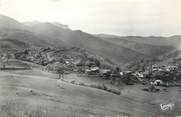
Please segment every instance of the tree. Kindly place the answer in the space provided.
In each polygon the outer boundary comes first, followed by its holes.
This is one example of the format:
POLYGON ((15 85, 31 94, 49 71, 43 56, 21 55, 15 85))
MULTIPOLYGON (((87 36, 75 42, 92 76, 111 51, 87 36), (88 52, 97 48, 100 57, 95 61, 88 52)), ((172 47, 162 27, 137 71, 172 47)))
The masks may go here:
POLYGON ((127 73, 122 76, 122 80, 125 84, 130 85, 134 84, 134 80, 133 80, 135 76, 132 75, 132 72, 128 73, 127 73))
POLYGON ((55 63, 54 70, 55 70, 58 75, 59 73, 59 79, 65 78, 64 77, 65 70, 66 72, 68 69, 65 65, 58 63, 56 65, 55 63))
POLYGON ((96 66, 100 67, 101 64, 99 60, 95 59, 94 61, 96 65, 96 66))
POLYGON ((58 68, 56 72, 59 74, 59 79, 65 78, 64 77, 64 69, 60 68, 59 69, 58 68))
POLYGON ((9 59, 11 59, 11 54, 10 53, 6 53, 6 60, 8 65, 9 59))
POLYGON ((6 64, 8 64, 10 57, 11 57, 9 53, 5 53, 1 55, 1 59, 3 67, 3 69, 6 68, 6 64))
POLYGON ((3 64, 2 55, 0 55, 0 63, 3 64))
POLYGON ((111 69, 112 67, 112 66, 106 63, 102 63, 101 66, 102 69, 111 69))
POLYGON ((85 65, 89 67, 89 68, 94 65, 95 65, 94 62, 87 60, 89 61, 86 61, 85 65))

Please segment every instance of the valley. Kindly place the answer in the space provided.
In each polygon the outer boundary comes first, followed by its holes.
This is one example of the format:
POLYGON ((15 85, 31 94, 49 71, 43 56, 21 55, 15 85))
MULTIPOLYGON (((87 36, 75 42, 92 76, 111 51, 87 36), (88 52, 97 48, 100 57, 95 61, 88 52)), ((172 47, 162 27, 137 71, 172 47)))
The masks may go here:
POLYGON ((0 116, 5 117, 178 117, 181 113, 180 103, 181 91, 181 53, 180 49, 181 41, 181 36, 177 35, 168 37, 154 36, 119 36, 103 34, 90 34, 81 30, 73 30, 67 25, 56 22, 20 22, 14 19, 4 15, 0 15, 0 116))

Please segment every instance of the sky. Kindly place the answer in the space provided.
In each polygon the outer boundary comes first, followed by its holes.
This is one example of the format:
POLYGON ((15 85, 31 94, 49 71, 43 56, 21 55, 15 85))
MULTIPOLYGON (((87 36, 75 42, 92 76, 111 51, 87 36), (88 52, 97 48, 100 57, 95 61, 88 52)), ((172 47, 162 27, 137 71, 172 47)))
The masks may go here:
POLYGON ((64 24, 69 25, 70 28, 74 29, 78 29, 82 30, 86 32, 95 34, 102 33, 121 35, 126 35, 135 36, 133 35, 142 36, 162 36, 181 35, 181 0, 0 0, 0 13, 11 17, 21 22, 28 21, 54 22, 59 22, 64 24))

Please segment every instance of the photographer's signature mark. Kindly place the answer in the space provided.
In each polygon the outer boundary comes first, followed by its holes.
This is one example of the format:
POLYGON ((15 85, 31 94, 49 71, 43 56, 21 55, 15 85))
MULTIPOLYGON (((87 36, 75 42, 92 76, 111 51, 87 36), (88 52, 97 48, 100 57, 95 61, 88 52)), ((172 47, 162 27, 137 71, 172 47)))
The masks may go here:
POLYGON ((175 105, 176 104, 170 103, 166 104, 160 104, 160 107, 162 111, 166 111, 173 110, 173 109, 175 105))

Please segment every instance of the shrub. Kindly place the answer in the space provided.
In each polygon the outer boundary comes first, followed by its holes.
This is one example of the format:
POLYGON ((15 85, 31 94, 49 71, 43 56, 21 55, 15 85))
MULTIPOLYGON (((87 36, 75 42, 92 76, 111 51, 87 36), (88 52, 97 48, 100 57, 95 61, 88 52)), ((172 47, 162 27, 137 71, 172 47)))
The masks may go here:
POLYGON ((108 89, 109 92, 119 95, 121 94, 119 90, 113 89, 108 89))
POLYGON ((73 81, 71 81, 72 84, 76 84, 75 83, 74 79, 73 81))
POLYGON ((83 83, 79 83, 80 86, 87 86, 83 83))
POLYGON ((104 85, 90 85, 90 87, 100 89, 114 94, 119 95, 121 94, 119 90, 113 89, 108 88, 107 86, 103 84, 104 85))

